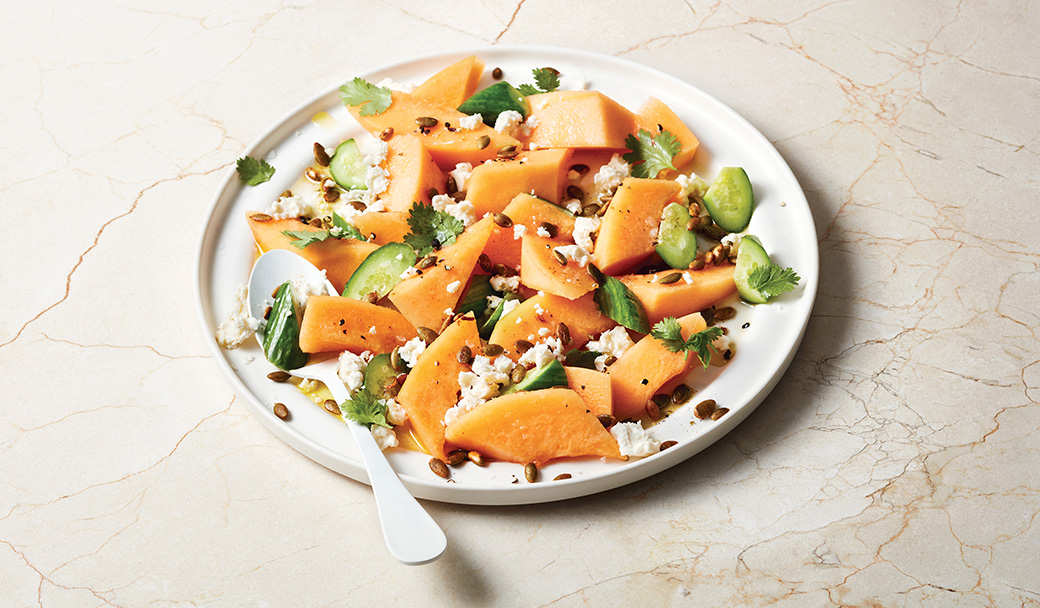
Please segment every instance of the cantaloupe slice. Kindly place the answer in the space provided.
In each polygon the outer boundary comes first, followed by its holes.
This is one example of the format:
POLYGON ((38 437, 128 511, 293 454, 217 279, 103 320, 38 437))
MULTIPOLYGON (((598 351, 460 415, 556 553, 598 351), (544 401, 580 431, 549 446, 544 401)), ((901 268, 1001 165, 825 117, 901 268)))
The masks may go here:
POLYGON ((528 233, 522 236, 521 282, 529 288, 560 296, 569 299, 576 299, 596 288, 596 283, 587 270, 587 266, 580 266, 572 260, 567 260, 566 265, 561 265, 553 253, 553 248, 572 244, 569 240, 561 238, 547 238, 528 233))
POLYGON ((564 457, 591 456, 621 458, 617 442, 589 410, 576 392, 566 388, 553 388, 541 390, 518 392, 494 398, 459 418, 445 429, 445 440, 465 449, 478 451, 482 454, 497 460, 524 464, 532 462, 541 465, 551 460, 564 457))
POLYGON ((457 320, 435 339, 418 358, 416 364, 409 373, 396 398, 406 410, 414 433, 425 450, 433 456, 443 459, 445 455, 444 438, 444 417, 446 412, 458 402, 459 387, 458 374, 470 368, 458 362, 458 352, 464 346, 469 347, 473 355, 483 354, 475 320, 470 316, 464 316, 457 320))
POLYGON ((460 105, 473 94, 485 68, 485 62, 476 56, 470 56, 443 69, 432 76, 414 89, 411 94, 434 105, 455 108, 460 105))
POLYGON ((606 373, 586 368, 565 366, 564 369, 567 376, 569 388, 577 393, 585 403, 590 412, 594 415, 611 415, 613 410, 612 401, 612 393, 610 376, 606 373))
POLYGON ((593 148, 626 149, 625 138, 635 130, 635 117, 630 111, 598 91, 575 91, 567 90, 534 95, 527 97, 532 111, 526 122, 530 127, 530 134, 522 139, 528 148, 593 148))
POLYGON ((429 193, 431 187, 441 193, 445 192, 447 177, 434 161, 426 149, 421 135, 403 134, 391 138, 388 143, 388 155, 383 164, 389 174, 389 185, 387 191, 378 197, 390 211, 407 212, 415 201, 430 205, 431 197, 429 193))
MULTIPOLYGON (((644 415, 647 402, 667 383, 674 378, 688 373, 694 364, 701 365, 694 352, 686 359, 683 352, 675 353, 669 352, 658 339, 648 335, 641 339, 608 368, 611 381, 613 401, 613 415, 619 420, 638 419, 644 415)), ((678 318, 684 339, 706 328, 706 324, 698 312, 678 318)))
POLYGON ((617 278, 629 287, 644 306, 650 323, 653 324, 669 316, 679 317, 708 308, 736 293, 736 286, 734 282, 734 265, 726 263, 720 266, 710 265, 699 271, 685 271, 683 279, 671 284, 661 284, 659 279, 677 271, 668 270, 648 275, 629 275, 617 278), (691 282, 687 283, 685 277, 689 277, 691 282))
POLYGON ((639 109, 636 115, 637 129, 643 129, 655 136, 663 129, 675 136, 681 146, 680 152, 673 157, 672 162, 675 167, 681 170, 692 161, 699 144, 699 140, 673 111, 665 103, 651 96, 639 109))
POLYGON ((490 234, 493 223, 492 218, 485 218, 472 225, 457 237, 456 242, 434 253, 440 260, 436 265, 402 281, 387 296, 415 327, 424 326, 435 329, 440 327, 446 315, 446 310, 454 308, 461 297, 490 234))
POLYGON ((520 142, 510 136, 500 133, 482 123, 472 130, 458 130, 459 120, 466 115, 454 109, 435 105, 409 94, 393 91, 391 105, 382 114, 361 117, 358 107, 347 106, 349 111, 362 126, 376 137, 387 128, 393 128, 395 137, 407 134, 417 134, 437 164, 443 169, 453 170, 457 163, 466 162, 476 165, 497 156, 499 150, 508 145, 521 146, 520 142), (422 116, 438 119, 438 124, 426 134, 421 133, 415 121, 422 116), (482 147, 479 143, 485 135, 490 142, 482 147), (444 123, 451 124, 450 130, 444 123))
POLYGON ((370 242, 380 246, 390 242, 404 242, 404 236, 411 232, 407 222, 409 216, 408 212, 392 211, 383 211, 381 212, 365 212, 353 217, 351 221, 364 236, 371 238, 370 242))
MULTIPOLYGON (((502 212, 512 220, 514 226, 523 224, 525 228, 524 233, 535 233, 539 225, 544 222, 555 225, 559 235, 569 236, 573 233, 575 220, 574 216, 564 208, 526 193, 516 195, 502 212)), ((516 232, 513 227, 505 228, 495 225, 484 250, 493 264, 500 263, 515 269, 521 262, 521 240, 516 238, 516 232)))
POLYGON ((402 314, 390 308, 350 298, 337 296, 312 296, 308 299, 301 323, 300 340, 301 349, 307 353, 349 350, 357 354, 366 350, 376 353, 387 352, 417 336, 415 329, 402 314))
MULTIPOLYGON (((353 273, 369 254, 378 248, 378 244, 350 239, 330 239, 312 244, 301 250, 292 244, 293 238, 283 234, 284 231, 295 231, 316 232, 321 230, 294 219, 259 221, 248 218, 248 224, 261 253, 274 249, 284 249, 298 254, 319 268, 326 270, 328 278, 338 291, 342 291, 344 285, 353 273)), ((247 218, 255 213, 250 211, 247 218)))
POLYGON ((594 252, 594 258, 598 267, 605 273, 615 275, 631 268, 653 254, 664 208, 681 195, 683 189, 676 181, 668 180, 626 178, 618 188, 603 218, 594 252))
POLYGON ((474 205, 476 216, 503 211, 517 193, 527 193, 556 203, 560 202, 568 183, 567 175, 569 170, 572 151, 567 149, 541 150, 522 153, 512 160, 502 161, 475 166, 467 183, 466 200, 474 205))
POLYGON ((566 324, 571 338, 571 344, 565 345, 565 349, 579 348, 590 340, 590 335, 596 335, 614 327, 616 323, 601 313, 594 302, 591 293, 574 300, 549 294, 538 295, 530 297, 500 318, 487 342, 503 346, 506 355, 516 361, 521 355, 517 350, 515 344, 517 340, 525 340, 532 343, 542 342, 548 337, 557 335, 560 323, 566 324))

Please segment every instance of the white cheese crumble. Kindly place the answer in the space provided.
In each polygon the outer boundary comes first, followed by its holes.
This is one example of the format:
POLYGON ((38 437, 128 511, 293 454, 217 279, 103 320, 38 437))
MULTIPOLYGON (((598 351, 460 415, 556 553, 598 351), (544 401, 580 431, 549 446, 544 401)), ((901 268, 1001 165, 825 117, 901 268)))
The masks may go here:
POLYGON ((545 314, 545 310, 544 309, 539 303, 535 303, 534 310, 536 314, 536 315, 541 316, 545 314))
POLYGON ((456 280, 446 286, 446 290, 449 294, 453 294, 457 292, 461 286, 461 280, 456 280))
POLYGON ((370 166, 378 165, 385 161, 388 155, 389 151, 387 142, 377 139, 371 145, 368 151, 363 158, 363 162, 370 166))
POLYGON ((426 350, 426 344, 421 338, 412 338, 403 345, 399 347, 398 352, 403 361, 412 369, 416 366, 419 356, 426 350))
POLYGON ((589 251, 579 245, 569 245, 556 247, 554 249, 566 258, 575 262, 582 267, 587 266, 590 260, 590 255, 589 251))
POLYGON ((563 360, 565 356, 564 349, 559 339, 555 337, 549 337, 544 342, 536 344, 521 355, 518 361, 521 365, 532 366, 534 370, 550 363, 554 360, 563 360))
POLYGON ((364 385, 364 376, 367 369, 367 365, 373 354, 369 351, 365 351, 359 355, 353 353, 349 351, 345 351, 340 354, 338 361, 337 374, 351 394, 361 389, 364 385))
POLYGON ((587 343, 585 347, 587 350, 600 353, 595 360, 596 369, 599 371, 606 371, 607 367, 605 363, 607 358, 611 356, 618 359, 630 348, 635 345, 624 326, 619 326, 602 333, 598 339, 587 343))
POLYGON ((593 179, 596 190, 595 198, 612 194, 625 178, 629 177, 631 173, 630 165, 622 159, 621 155, 615 153, 606 165, 602 166, 593 179))
POLYGON ((315 283, 311 283, 301 276, 291 280, 290 285, 294 296, 301 311, 305 310, 307 303, 311 295, 327 295, 327 289, 325 285, 326 280, 326 270, 322 269, 320 273, 320 279, 315 283))
POLYGON ((507 134, 511 133, 523 120, 523 116, 518 112, 514 110, 507 110, 499 114, 496 120, 494 128, 497 132, 507 134))
POLYGON ((455 167, 449 174, 454 181, 458 191, 463 192, 467 190, 468 183, 472 175, 473 166, 469 163, 457 163, 455 167))
POLYGON ((432 205, 436 211, 442 211, 447 213, 461 222, 467 227, 475 221, 475 209, 473 204, 465 200, 456 202, 450 195, 442 194, 437 194, 431 201, 432 205))
POLYGON ((306 392, 312 392, 318 388, 318 381, 311 379, 303 379, 298 386, 299 390, 306 392))
POLYGON ((549 335, 550 331, 549 328, 545 327, 541 327, 538 331, 538 335, 541 337, 545 337, 545 336, 549 335))
POLYGON ((590 252, 594 250, 594 243, 593 236, 599 229, 603 220, 598 217, 577 217, 575 220, 573 236, 575 243, 579 246, 590 252))
POLYGON ((398 447, 399 443, 394 430, 378 425, 373 424, 371 428, 371 433, 375 440, 380 450, 385 450, 389 448, 398 447))
POLYGON ((415 86, 399 83, 390 78, 385 78, 374 85, 377 87, 387 88, 398 91, 408 93, 412 92, 415 86))
MULTIPOLYGON (((530 116, 520 125, 520 129, 522 136, 526 138, 530 136, 531 130, 539 125, 539 120, 537 116, 530 116)), ((533 149, 537 149, 537 145, 535 145, 533 149)))
POLYGON ((709 187, 708 183, 692 172, 689 176, 681 174, 674 179, 683 189, 683 195, 688 196, 692 194, 702 199, 709 187))
POLYGON ((647 457, 660 451, 660 444, 652 438, 650 434, 637 422, 616 423, 610 430, 611 435, 617 440, 622 456, 635 457, 647 457))
POLYGON ((483 121, 483 116, 479 113, 461 117, 458 122, 459 130, 473 130, 478 128, 483 121))
POLYGON ((446 308, 443 312, 444 315, 450 317, 454 315, 454 313, 453 309, 449 307, 450 308, 446 308))
POLYGON ((507 277, 499 276, 491 276, 490 283, 493 289, 497 291, 508 291, 515 292, 519 289, 520 283, 520 277, 518 276, 507 277))
POLYGON ((693 284, 694 281, 691 275, 688 271, 683 271, 682 276, 683 281, 687 284, 693 284))
POLYGON ((410 278, 410 277, 418 275, 418 270, 414 267, 408 267, 401 273, 400 277, 402 280, 410 278))
POLYGON ((536 231, 537 236, 545 238, 551 238, 551 233, 547 229, 540 225, 539 225, 536 231))
POLYGON ((739 251, 739 246, 743 237, 739 234, 730 233, 725 236, 719 243, 730 247, 731 253, 735 253, 739 251))
POLYGON ((564 202, 563 205, 568 211, 575 215, 579 215, 582 211, 583 206, 581 201, 577 199, 571 199, 564 202))
POLYGON ((219 325, 215 337, 219 346, 225 349, 234 349, 240 346, 253 335, 259 325, 259 321, 250 316, 248 306, 248 289, 247 285, 241 285, 236 292, 233 311, 229 317, 219 325))
POLYGON ((389 423, 396 426, 404 424, 408 419, 408 415, 406 409, 393 398, 386 399, 380 399, 380 401, 386 408, 386 418, 389 423))
POLYGON ((523 224, 513 224, 513 240, 521 240, 527 229, 527 226, 523 224))
POLYGON ((460 388, 460 399, 457 404, 445 412, 444 425, 449 425, 461 416, 482 404, 488 399, 497 396, 501 387, 509 383, 509 374, 514 363, 505 355, 497 357, 493 363, 488 357, 482 356, 475 357, 472 364, 472 371, 463 371, 458 374, 458 381, 460 388))
POLYGON ((281 197, 272 203, 264 213, 275 219, 291 219, 301 216, 312 217, 318 214, 318 210, 310 203, 295 195, 291 196, 281 197))
POLYGON ((579 78, 575 84, 575 90, 588 90, 590 85, 589 81, 583 78, 579 78))

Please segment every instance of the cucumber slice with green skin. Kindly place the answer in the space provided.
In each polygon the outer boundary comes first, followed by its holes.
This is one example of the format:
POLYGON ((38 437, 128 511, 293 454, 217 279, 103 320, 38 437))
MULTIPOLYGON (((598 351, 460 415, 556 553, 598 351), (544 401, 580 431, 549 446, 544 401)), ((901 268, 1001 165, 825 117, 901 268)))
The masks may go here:
POLYGON ((573 367, 579 367, 596 370, 595 360, 600 354, 593 351, 584 351, 575 349, 566 353, 564 362, 566 366, 573 367))
POLYGON ((568 387, 568 382, 565 370, 561 362, 554 359, 553 361, 537 369, 527 373, 523 380, 504 389, 500 394, 508 394, 520 391, 529 391, 557 387, 568 387))
POLYGON ((374 356, 366 368, 365 379, 365 390, 378 398, 386 398, 385 388, 400 374, 392 367, 389 353, 384 353, 374 356))
POLYGON ((458 111, 469 115, 480 113, 484 123, 493 128, 500 113, 511 110, 518 112, 525 118, 529 115, 530 110, 526 97, 508 83, 503 80, 475 93, 458 107, 458 111))
POLYGON ((490 275, 474 275, 471 280, 469 286, 463 296, 458 303, 456 309, 456 314, 460 315, 472 312, 476 318, 481 318, 487 313, 487 296, 492 295, 501 295, 501 293, 495 290, 490 284, 490 275))
POLYGON ((408 268, 414 266, 416 259, 414 248, 403 243, 391 242, 370 253, 345 284, 342 296, 362 300, 371 292, 376 292, 380 298, 385 297, 401 280, 402 273, 408 268))
POLYGON ((330 161, 329 170, 331 177, 340 187, 348 190, 361 189, 366 189, 366 179, 367 167, 363 161, 363 157, 354 139, 348 139, 338 145, 330 161))
POLYGON ((756 236, 746 235, 741 238, 734 273, 734 279, 739 295, 747 302, 758 304, 766 303, 769 299, 755 289, 749 286, 748 277, 756 267, 769 265, 771 260, 768 254, 756 236))
POLYGON ((498 305, 487 320, 483 322, 478 322, 478 332, 481 338, 485 340, 489 339, 497 323, 504 314, 505 301, 517 299, 517 296, 511 293, 505 294, 503 302, 498 305))
POLYGON ((712 219, 718 226, 731 233, 741 232, 746 229, 750 221, 754 205, 754 196, 751 183, 744 170, 739 167, 724 167, 719 172, 714 181, 703 197, 703 202, 712 219))
POLYGON ((292 370, 306 365, 310 356, 302 351, 299 345, 300 319, 289 282, 285 282, 279 287, 267 321, 263 336, 263 348, 266 359, 282 370, 292 370))
POLYGON ((650 329, 646 312, 641 302, 627 286, 616 278, 603 275, 603 280, 595 291, 593 297, 594 301, 604 315, 631 330, 644 334, 649 333, 650 329))
POLYGON ((664 210, 658 236, 659 241, 655 249, 659 256, 671 267, 677 269, 687 269, 697 256, 697 241, 696 234, 686 228, 691 216, 687 208, 677 203, 671 203, 664 210))

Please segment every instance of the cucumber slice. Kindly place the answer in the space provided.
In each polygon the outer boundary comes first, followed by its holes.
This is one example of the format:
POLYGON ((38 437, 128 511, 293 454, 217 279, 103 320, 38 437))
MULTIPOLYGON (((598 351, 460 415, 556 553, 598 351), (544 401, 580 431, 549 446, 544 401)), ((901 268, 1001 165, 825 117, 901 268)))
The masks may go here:
POLYGON ((553 361, 537 369, 527 373, 523 380, 504 389, 500 394, 508 394, 520 391, 527 391, 558 387, 568 387, 568 382, 565 370, 561 362, 554 359, 553 361))
POLYGON ((771 260, 768 254, 756 236, 746 235, 741 239, 738 251, 734 274, 734 279, 739 295, 747 302, 758 304, 766 303, 768 299, 757 290, 749 286, 748 277, 756 267, 769 265, 771 260))
POLYGON ((505 301, 517 299, 517 296, 511 293, 506 293, 503 302, 499 304, 488 319, 482 323, 478 321, 478 332, 481 338, 485 340, 489 339, 493 331, 495 326, 504 314, 505 301))
POLYGON ((366 368, 365 379, 365 390, 377 398, 386 398, 387 396, 385 389, 397 376, 400 372, 396 371, 392 366, 389 352, 374 356, 366 368))
POLYGON ((456 306, 456 314, 460 315, 472 312, 477 319, 485 315, 487 310, 487 296, 492 295, 502 295, 490 285, 490 275, 474 275, 471 280, 468 288, 456 306))
POLYGON ((503 81, 494 84, 475 93, 458 107, 458 111, 469 115, 480 113, 482 117, 483 122, 493 128, 499 114, 505 111, 511 110, 519 112, 525 119, 531 112, 526 98, 509 83, 503 81))
POLYGON ((585 351, 574 349, 566 353, 564 362, 566 366, 573 367, 579 367, 596 370, 595 360, 600 354, 592 351, 585 351))
POLYGON ((719 172, 714 181, 703 197, 703 202, 712 219, 718 226, 731 233, 740 232, 746 229, 750 221, 754 205, 754 196, 751 183, 744 170, 739 167, 724 167, 719 172))
POLYGON ((687 269, 697 256, 697 241, 695 233, 686 229, 691 216, 687 208, 677 203, 671 203, 664 210, 658 236, 659 241, 655 249, 659 256, 671 267, 677 269, 687 269))
POLYGON ((367 168, 364 162, 363 157, 354 139, 348 139, 338 145, 330 161, 329 168, 330 175, 340 187, 348 190, 359 189, 366 189, 366 179, 367 168))
POLYGON ((408 268, 414 265, 416 261, 415 252, 412 247, 403 243, 392 242, 382 246, 368 255, 346 283, 342 292, 342 296, 362 300, 369 293, 376 292, 380 298, 385 297, 401 280, 401 274, 408 268))
POLYGON ((263 335, 263 348, 266 358, 277 367, 283 370, 294 370, 307 364, 310 355, 303 353, 299 345, 300 321, 290 283, 285 281, 278 289, 263 335))
POLYGON ((638 297, 623 283, 613 277, 603 275, 603 280, 595 291, 593 297, 600 310, 604 315, 629 329, 644 334, 649 333, 650 329, 645 309, 638 297))

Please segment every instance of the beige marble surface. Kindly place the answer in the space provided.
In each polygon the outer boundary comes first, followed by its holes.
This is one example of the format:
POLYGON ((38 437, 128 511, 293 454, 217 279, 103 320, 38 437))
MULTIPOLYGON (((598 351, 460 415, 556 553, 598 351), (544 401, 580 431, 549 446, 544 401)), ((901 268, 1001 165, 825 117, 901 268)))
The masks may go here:
POLYGON ((332 2, 310 5, 120 2, 17 3, 6 7, 0 31, 0 292, 0 606, 607 606, 1040 606, 1040 406, 1040 351, 1037 344, 1040 138, 1040 4, 1026 0, 994 2, 558 2, 332 2), (579 500, 531 507, 483 508, 427 503, 450 537, 449 554, 430 566, 410 568, 394 563, 381 544, 369 488, 322 469, 279 441, 252 419, 211 360, 194 309, 192 270, 200 222, 215 189, 246 145, 295 104, 354 73, 427 52, 495 44, 554 44, 627 57, 693 82, 743 114, 776 144, 806 189, 820 236, 821 286, 809 331, 788 374, 764 405, 727 438, 683 465, 628 487, 579 500))

